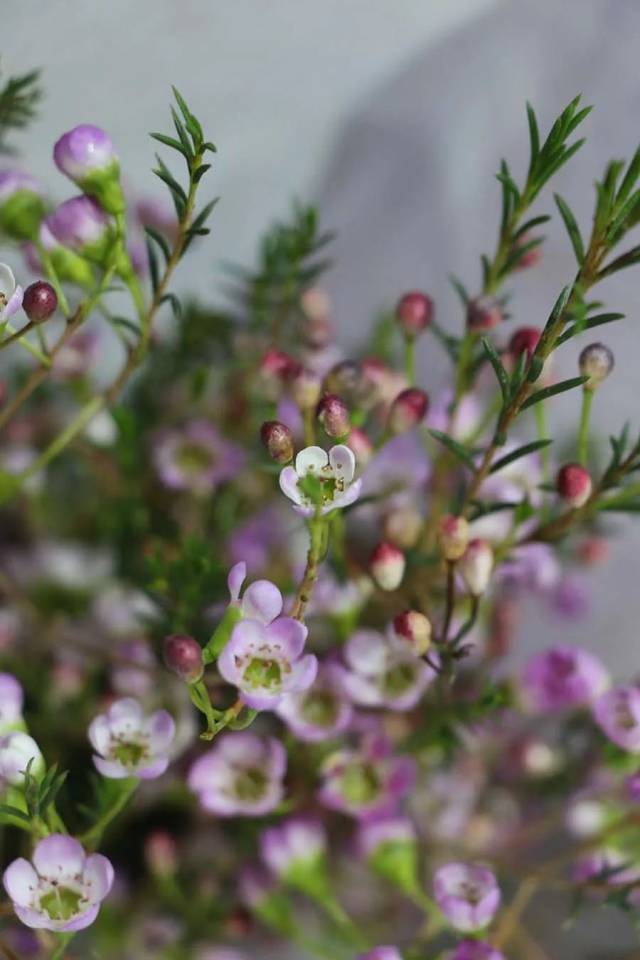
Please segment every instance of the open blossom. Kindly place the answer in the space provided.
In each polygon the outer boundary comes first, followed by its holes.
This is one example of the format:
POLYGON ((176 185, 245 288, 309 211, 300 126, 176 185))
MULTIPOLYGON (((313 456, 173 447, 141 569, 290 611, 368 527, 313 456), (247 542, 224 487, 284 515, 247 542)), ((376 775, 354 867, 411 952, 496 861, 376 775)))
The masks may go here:
POLYGON ((593 711, 596 722, 610 740, 623 749, 631 753, 640 753, 640 687, 630 685, 617 687, 604 693, 594 704, 593 711))
POLYGON ((28 767, 33 774, 43 771, 43 757, 37 744, 33 738, 27 734, 19 731, 14 731, 0 738, 0 792, 11 785, 19 785, 23 783, 25 773, 28 767))
POLYGON ((453 862, 444 865, 437 870, 434 879, 434 892, 436 901, 449 922, 457 929, 466 932, 481 930, 489 925, 499 906, 501 897, 495 876, 491 870, 485 866, 453 862))
POLYGON ((6 264, 0 262, 0 323, 5 323, 21 308, 23 299, 23 290, 21 286, 16 284, 15 278, 12 269, 6 264))
POLYGON ((170 489, 187 490, 200 495, 208 494, 218 485, 234 476, 243 464, 244 456, 240 449, 222 438, 215 427, 206 420, 193 420, 182 428, 166 431, 157 438, 153 452, 154 463, 161 482, 170 489))
POLYGON ((116 779, 135 777, 150 779, 160 776, 167 768, 169 761, 169 750, 175 735, 175 723, 167 711, 159 710, 146 717, 138 701, 132 698, 124 698, 114 702, 105 714, 98 715, 91 723, 89 729, 89 739, 96 753, 93 758, 95 766, 103 776, 116 779))
POLYGON ((360 954, 357 960, 403 960, 399 951, 395 946, 383 945, 374 948, 364 954, 360 954))
POLYGON ((283 796, 283 779, 286 771, 287 757, 283 745, 275 738, 263 739, 249 732, 237 732, 220 736, 209 751, 196 760, 190 769, 187 782, 189 787, 197 795, 203 809, 221 816, 257 816, 271 812, 279 805, 283 796))
POLYGON ((306 477, 316 478, 320 486, 321 513, 326 514, 335 509, 345 507, 354 502, 360 494, 361 480, 354 480, 356 461, 352 450, 343 444, 332 447, 328 454, 319 446, 309 446, 297 454, 294 466, 287 466, 280 472, 280 486, 285 495, 294 502, 297 511, 305 516, 312 516, 316 508, 316 503, 305 487, 306 477))
POLYGON ((457 945, 456 949, 450 960, 505 960, 504 955, 488 943, 474 939, 466 939, 457 945))
POLYGON ((344 731, 351 721, 353 713, 352 707, 345 694, 341 680, 342 672, 338 664, 328 663, 319 667, 315 681, 307 690, 285 694, 276 707, 276 712, 286 723, 297 739, 307 742, 322 742, 344 731))
POLYGON ((360 819, 392 814, 397 809, 398 801, 414 786, 416 770, 413 759, 405 756, 393 756, 389 743, 384 738, 372 737, 364 741, 359 749, 342 749, 330 755, 325 761, 322 768, 322 784, 319 791, 319 798, 326 807, 343 812, 360 819))
POLYGON ((61 834, 52 834, 36 843, 31 863, 22 857, 13 861, 4 873, 3 883, 19 919, 28 927, 59 932, 73 932, 83 929, 93 923, 99 911, 100 904, 110 891, 115 876, 109 859, 98 853, 87 855, 78 840, 61 834))
POLYGON ((21 684, 18 681, 12 674, 4 673, 0 673, 0 733, 5 731, 22 722, 22 712, 24 696, 21 684))
POLYGON ((522 676, 522 688, 525 701, 534 709, 542 712, 584 705, 594 701, 610 684, 608 672, 602 663, 596 656, 581 648, 559 645, 549 650, 536 654, 528 661, 522 676))
POLYGON ((241 597, 242 587, 246 578, 247 570, 247 562, 241 561, 233 566, 229 573, 227 582, 232 605, 238 608, 243 618, 255 620, 267 625, 280 616, 283 608, 283 597, 277 586, 270 581, 264 579, 260 579, 253 582, 245 589, 241 597))
POLYGON ((317 671, 317 659, 314 655, 303 653, 308 630, 305 625, 290 617, 279 617, 268 623, 255 619, 243 619, 234 627, 229 640, 218 658, 218 669, 223 678, 229 683, 237 687, 244 703, 255 709, 272 709, 276 707, 284 694, 307 690, 315 679, 317 671))
POLYGON ((355 632, 345 646, 344 653, 345 666, 341 673, 341 682, 348 696, 357 704, 363 706, 383 706, 396 710, 408 710, 414 707, 436 675, 434 670, 422 659, 414 655, 408 645, 390 630, 386 636, 374 630, 362 629, 355 632))
POLYGON ((313 865, 325 855, 327 844, 326 834, 321 824, 316 821, 299 817, 295 817, 264 831, 260 839, 260 848, 263 861, 276 876, 286 877, 288 873, 302 865, 313 865))

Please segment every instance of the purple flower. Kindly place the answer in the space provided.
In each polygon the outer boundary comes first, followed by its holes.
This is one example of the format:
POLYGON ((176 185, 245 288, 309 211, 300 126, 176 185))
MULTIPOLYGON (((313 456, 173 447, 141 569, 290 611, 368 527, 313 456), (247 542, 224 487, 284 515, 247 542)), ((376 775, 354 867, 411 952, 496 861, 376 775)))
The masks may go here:
POLYGON ((6 673, 0 673, 0 731, 5 731, 17 724, 22 723, 22 712, 24 697, 22 686, 13 675, 6 673))
POLYGON ((157 440, 152 456, 162 484, 172 489, 187 490, 200 495, 208 494, 218 485, 234 476, 243 464, 244 456, 239 448, 223 439, 213 425, 204 420, 194 420, 181 429, 165 431, 157 440))
POLYGON ((358 956, 357 960, 402 960, 402 957, 399 951, 395 946, 387 945, 383 945, 374 948, 367 952, 358 956))
POLYGON ((31 192, 41 196, 43 192, 40 184, 34 177, 22 170, 10 169, 0 171, 0 204, 21 191, 31 192))
POLYGON ((254 581, 245 589, 241 599, 242 587, 246 578, 247 565, 243 560, 233 566, 229 573, 227 582, 232 606, 239 608, 242 618, 255 620, 265 625, 269 624, 280 616, 283 608, 283 600, 281 592, 276 585, 269 581, 263 579, 254 581))
POLYGON ((640 879, 640 866, 630 862, 630 857, 627 852, 611 848, 607 848, 593 851, 579 858, 574 865, 572 871, 573 880, 577 883, 588 883, 592 881, 600 881, 612 886, 621 886, 638 883, 640 879))
POLYGON ((596 699, 608 686, 610 682, 608 672, 602 663, 596 656, 581 648, 559 645, 547 651, 536 654, 528 661, 522 676, 522 687, 525 700, 533 709, 541 712, 585 705, 596 699))
POLYGON ((175 723, 166 710, 157 711, 146 717, 139 702, 132 698, 124 698, 114 702, 105 714, 98 715, 91 723, 88 731, 90 741, 96 753, 93 758, 95 766, 103 776, 115 779, 138 777, 142 779, 153 779, 165 772, 169 762, 169 750, 175 735, 175 723))
POLYGON ((296 457, 295 466, 287 466, 280 472, 280 486, 285 495, 295 503, 297 512, 304 516, 313 516, 315 509, 315 502, 305 488, 306 477, 314 478, 320 483, 321 503, 321 513, 326 514, 337 508, 343 508, 354 502, 359 497, 362 480, 353 480, 356 466, 355 456, 349 447, 341 444, 332 447, 328 454, 319 446, 310 446, 300 451, 296 457))
POLYGON ((483 941, 472 939, 466 939, 458 944, 456 949, 450 960, 505 960, 504 954, 494 948, 489 944, 483 941))
POLYGON ((399 799, 410 790, 415 781, 415 764, 412 758, 392 755, 388 742, 384 738, 372 737, 366 739, 359 749, 344 749, 331 754, 325 761, 322 768, 323 781, 319 793, 319 798, 326 807, 346 813, 359 819, 366 819, 395 813, 399 799))
POLYGON ((350 724, 353 713, 352 706, 346 698, 341 683, 341 671, 337 664, 329 663, 320 666, 314 683, 306 690, 284 695, 278 704, 275 711, 286 723, 296 737, 305 742, 323 742, 344 731, 350 724))
POLYGON ((313 684, 317 671, 317 658, 311 654, 302 655, 308 631, 305 625, 290 617, 279 617, 269 623, 255 619, 243 619, 233 628, 230 638, 218 659, 218 670, 225 680, 239 689, 242 700, 250 707, 258 710, 276 708, 284 694, 304 691, 313 684))
POLYGON ((552 608, 561 618, 571 621, 577 621, 584 620, 589 614, 591 607, 591 595, 588 584, 584 577, 577 575, 567 575, 560 580, 553 593, 551 600, 552 608))
POLYGON ((124 211, 125 203, 119 181, 119 163, 111 140, 104 130, 94 125, 82 124, 62 135, 55 144, 53 154, 55 163, 59 170, 81 188, 86 193, 96 198, 105 209, 112 214, 124 211))
POLYGON ((90 197, 82 195, 69 199, 58 206, 55 211, 46 218, 45 224, 57 240, 64 246, 81 253, 91 259, 102 261, 111 239, 112 229, 112 221, 95 200, 90 197))
POLYGON ((414 846, 416 842, 416 832, 412 821, 403 816, 389 816, 362 822, 358 834, 358 846, 364 856, 368 858, 375 855, 379 850, 387 845, 405 844, 414 846))
POLYGON ((9 266, 0 262, 0 323, 5 323, 22 307, 23 291, 22 287, 16 284, 15 278, 13 272, 9 266))
POLYGON ((407 645, 391 631, 385 636, 373 630, 363 629, 355 632, 345 646, 344 655, 346 666, 342 671, 342 684, 347 694, 356 704, 364 706, 383 706, 396 710, 407 710, 413 708, 435 676, 435 671, 422 660, 414 655, 407 645))
POLYGON ((5 871, 3 880, 6 891, 13 902, 16 915, 28 927, 59 932, 75 932, 89 926, 96 919, 101 901, 107 896, 113 883, 114 873, 110 861, 100 854, 87 855, 79 842, 71 837, 59 834, 52 834, 38 842, 33 853, 33 864, 23 858, 13 861, 5 871))
MULTIPOLYGON (((552 548, 547 544, 530 543, 521 545, 510 552, 507 560, 498 566, 496 573, 496 579, 509 585, 536 593, 548 591, 556 586, 560 577, 560 566, 557 558, 552 548)), ((473 527, 475 535, 476 523, 473 527)))
POLYGON ((17 240, 30 240, 37 236, 40 223, 45 212, 45 203, 41 186, 36 179, 23 171, 14 169, 0 172, 0 227, 5 234, 17 240))
POLYGON ((43 771, 44 765, 42 754, 35 740, 26 733, 15 731, 0 738, 0 792, 12 785, 21 785, 24 780, 24 775, 28 767, 31 773, 36 774, 43 771))
POLYGON ((275 738, 263 739, 249 732, 229 733, 218 738, 213 747, 193 764, 188 775, 188 787, 195 793, 204 809, 221 816, 256 816, 271 812, 279 805, 283 796, 283 779, 286 771, 287 757, 283 745, 275 738))
POLYGON ((633 753, 640 753, 640 687, 629 685, 615 688, 603 694, 596 702, 593 707, 594 719, 608 738, 624 750, 633 753))
POLYGON ((260 848, 263 861, 276 876, 286 878, 291 872, 301 868, 315 866, 326 855, 327 839, 323 827, 316 821, 296 817, 263 831, 260 840, 260 848))
POLYGON ((434 877, 434 888, 435 900, 445 916, 452 926, 464 932, 470 932, 482 930, 489 925, 499 907, 501 895, 493 872, 488 867, 452 862, 444 865, 437 870, 434 877))

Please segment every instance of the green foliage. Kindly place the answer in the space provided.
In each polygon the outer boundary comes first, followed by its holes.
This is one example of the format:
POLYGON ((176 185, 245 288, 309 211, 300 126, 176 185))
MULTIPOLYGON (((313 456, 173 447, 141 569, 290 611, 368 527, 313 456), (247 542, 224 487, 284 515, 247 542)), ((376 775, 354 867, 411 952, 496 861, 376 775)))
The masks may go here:
POLYGON ((166 616, 165 632, 200 632, 200 622, 203 610, 223 594, 226 575, 226 568, 212 546, 193 534, 184 540, 176 553, 169 553, 159 545, 152 549, 147 559, 148 581, 149 592, 160 605, 166 616))
POLYGON ((40 83, 40 72, 36 70, 23 74, 9 77, 0 89, 0 153, 13 153, 13 148, 9 141, 10 136, 15 132, 24 129, 35 116, 37 107, 42 97, 42 89, 40 83))

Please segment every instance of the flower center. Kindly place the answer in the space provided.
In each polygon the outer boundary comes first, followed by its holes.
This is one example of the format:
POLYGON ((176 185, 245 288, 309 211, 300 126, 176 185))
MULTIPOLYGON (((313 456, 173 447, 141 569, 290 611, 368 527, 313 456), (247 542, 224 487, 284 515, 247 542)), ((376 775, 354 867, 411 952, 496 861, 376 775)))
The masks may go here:
POLYGON ((81 904, 86 901, 79 892, 69 887, 61 885, 53 881, 47 891, 40 897, 40 907, 53 920, 67 921, 80 912, 81 904))
POLYGON ((181 446, 177 452, 176 459, 177 465, 186 473, 191 475, 198 474, 208 469, 213 465, 214 459, 212 452, 208 449, 199 444, 186 442, 181 446))
POLYGON ((380 780, 374 768, 366 763, 356 761, 349 765, 342 775, 342 792, 346 800, 351 804, 358 807, 365 806, 375 800, 380 791, 380 780))
POLYGON ((310 469, 308 473, 298 480, 298 486, 307 503, 323 505, 334 501, 337 493, 343 493, 345 489, 345 483, 344 478, 336 477, 328 464, 317 473, 310 469))
POLYGON ((281 665, 276 659, 263 659, 255 657, 251 659, 244 672, 244 678, 253 688, 265 688, 271 690, 277 690, 281 687, 282 679, 282 672, 281 665))
POLYGON ((480 902, 482 898, 479 889, 473 884, 469 882, 462 882, 460 885, 460 894, 470 905, 475 906, 480 902))
POLYGON ((238 800, 246 802, 258 801, 264 794, 268 781, 263 771, 258 768, 250 768, 239 773, 235 781, 235 793, 238 800))
POLYGON ((620 730, 631 731, 637 726, 637 722, 630 708, 627 698, 623 696, 619 696, 616 701, 614 708, 615 724, 620 730))
POLYGON ((306 696, 302 702, 301 713, 304 720, 311 725, 317 727, 329 727, 333 725, 337 719, 338 709, 338 703, 335 697, 329 691, 314 691, 306 696))
POLYGON ((383 683, 383 687, 385 695, 393 697, 402 694, 410 687, 414 680, 415 673, 412 665, 408 663, 401 663, 394 666, 384 674, 383 683))
POLYGON ((144 743, 132 741, 118 741, 111 746, 111 757, 126 767, 130 767, 135 768, 144 759, 148 756, 148 745, 144 743))

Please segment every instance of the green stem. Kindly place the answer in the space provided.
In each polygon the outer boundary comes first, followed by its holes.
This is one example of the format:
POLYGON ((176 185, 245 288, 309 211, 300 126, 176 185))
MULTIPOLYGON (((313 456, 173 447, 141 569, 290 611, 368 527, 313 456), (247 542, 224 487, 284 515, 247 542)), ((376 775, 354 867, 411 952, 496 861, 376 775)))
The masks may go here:
MULTIPOLYGON (((542 401, 534 406, 534 413, 538 439, 543 440, 548 439, 548 430, 545 401, 542 401)), ((549 485, 551 481, 551 471, 550 448, 547 446, 542 448, 541 452, 542 470, 542 479, 545 486, 549 485)), ((542 515, 546 517, 549 511, 548 497, 545 494, 542 510, 542 515)))
POLYGON ((593 399, 593 391, 583 388, 582 395, 582 403, 578 439, 578 460, 581 465, 586 467, 588 463, 590 416, 593 399))
POLYGON ((50 960, 61 960, 64 956, 66 948, 75 935, 74 933, 60 934, 58 945, 54 949, 50 957, 50 960))
POLYGON ((416 381, 416 342, 414 337, 407 336, 405 340, 406 347, 405 352, 405 363, 406 375, 409 385, 410 386, 414 386, 416 381))
POLYGON ((56 293, 59 305, 65 317, 69 318, 71 313, 67 299, 56 271, 48 252, 44 247, 40 240, 36 238, 34 244, 40 257, 43 267, 48 278, 56 293))
POLYGON ((326 518, 318 513, 309 521, 309 531, 310 541, 305 572, 297 592, 291 614, 294 619, 303 620, 306 608, 311 598, 317 578, 319 565, 328 547, 328 526, 326 518))
POLYGON ((139 784, 139 780, 135 778, 129 778, 118 781, 121 790, 112 805, 96 822, 92 827, 78 838, 84 847, 94 849, 99 843, 105 830, 118 815, 125 808, 139 784))
POLYGON ((31 344, 29 340, 13 327, 10 323, 6 323, 5 328, 11 335, 11 337, 16 337, 18 343, 34 356, 43 366, 48 367, 51 365, 50 358, 32 344, 31 344))

